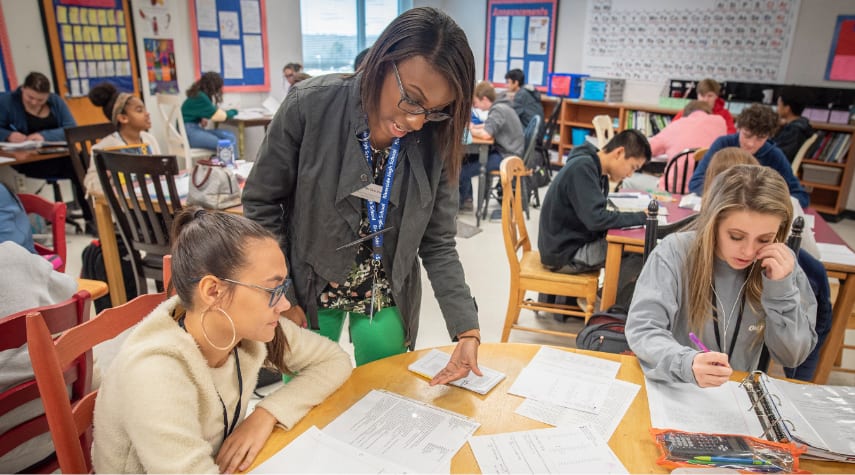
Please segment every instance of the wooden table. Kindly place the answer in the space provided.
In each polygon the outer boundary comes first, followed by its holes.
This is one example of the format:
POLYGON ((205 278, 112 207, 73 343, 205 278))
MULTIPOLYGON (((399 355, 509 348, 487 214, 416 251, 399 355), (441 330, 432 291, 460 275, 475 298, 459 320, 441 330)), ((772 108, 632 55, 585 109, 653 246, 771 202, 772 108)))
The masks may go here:
POLYGON ((478 183, 479 182, 477 204, 475 207, 476 227, 480 227, 481 211, 482 205, 487 206, 486 200, 489 195, 485 194, 485 189, 487 181, 487 174, 486 167, 490 149, 494 142, 493 140, 489 140, 472 137, 472 142, 466 145, 467 149, 467 153, 478 153, 480 168, 478 183))
MULTIPOLYGON (((482 425, 474 435, 485 435, 551 427, 513 412, 524 399, 506 393, 521 371, 539 349, 540 345, 513 343, 486 343, 481 345, 479 352, 479 364, 504 372, 508 377, 485 396, 450 386, 429 387, 427 379, 407 371, 407 366, 425 354, 429 349, 406 353, 383 359, 358 367, 342 387, 313 410, 290 431, 276 427, 254 462, 250 470, 269 458, 311 426, 324 427, 373 389, 383 389, 471 417, 482 425)), ((562 350, 595 356, 622 363, 617 378, 643 386, 609 441, 611 447, 630 473, 670 473, 667 469, 656 465, 658 449, 648 431, 651 424, 642 371, 635 357, 561 348, 562 350)), ((470 445, 465 444, 452 460, 451 473, 480 473, 470 445)), ((845 473, 855 471, 855 465, 840 463, 803 460, 800 467, 814 472, 833 473, 845 473)), ((746 373, 735 374, 732 380, 741 381, 746 373)), ((453 345, 440 348, 449 353, 453 350, 453 345)))
MULTIPOLYGON (((832 327, 822 348, 813 381, 819 384, 825 384, 843 345, 847 323, 855 302, 855 266, 851 266, 827 262, 823 262, 829 277, 839 279, 841 283, 838 295, 833 305, 833 314, 832 327)), ((600 309, 606 309, 615 303, 622 256, 624 252, 643 253, 644 228, 626 230, 618 229, 609 231, 607 235, 607 250, 604 279, 600 305, 600 309)), ((809 208, 804 212, 815 217, 814 233, 817 243, 823 243, 847 245, 815 210, 809 208)), ((669 203, 662 203, 668 210, 668 222, 674 222, 693 213, 691 210, 678 207, 680 196, 674 195, 675 200, 669 203)))
MULTIPOLYGON (((124 281, 117 241, 117 235, 114 231, 113 219, 108 201, 104 195, 93 194, 94 207, 93 211, 98 231, 105 268, 112 306, 116 307, 128 301, 124 285, 124 281)), ((243 206, 239 205, 223 211, 243 215, 243 206)))
POLYGON ((245 153, 245 131, 246 127, 263 126, 266 130, 273 118, 272 115, 250 119, 234 118, 225 120, 224 123, 234 126, 238 129, 237 138, 238 144, 238 158, 241 159, 246 160, 245 153))
POLYGON ((15 161, 2 161, 1 165, 18 165, 57 158, 65 158, 69 157, 69 153, 67 151, 54 153, 39 153, 37 149, 27 149, 29 150, 9 151, 0 150, 0 157, 12 158, 15 161))

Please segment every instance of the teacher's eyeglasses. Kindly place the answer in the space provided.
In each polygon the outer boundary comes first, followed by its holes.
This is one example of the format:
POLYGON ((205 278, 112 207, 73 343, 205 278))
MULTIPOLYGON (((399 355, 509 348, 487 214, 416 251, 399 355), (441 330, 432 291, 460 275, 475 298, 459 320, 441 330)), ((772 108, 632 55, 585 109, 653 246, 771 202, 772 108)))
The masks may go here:
POLYGON ((426 121, 434 122, 438 122, 450 119, 451 115, 441 110, 431 109, 426 109, 420 104, 407 96, 396 65, 393 61, 392 66, 401 97, 397 105, 400 110, 412 115, 424 115, 426 121))

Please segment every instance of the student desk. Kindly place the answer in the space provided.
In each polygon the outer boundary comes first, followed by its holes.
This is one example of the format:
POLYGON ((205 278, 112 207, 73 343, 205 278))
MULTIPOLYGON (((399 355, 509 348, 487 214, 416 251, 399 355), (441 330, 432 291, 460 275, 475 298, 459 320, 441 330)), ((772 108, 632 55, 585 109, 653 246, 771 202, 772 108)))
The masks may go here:
POLYGON ((477 204, 475 207, 476 227, 480 227, 480 212, 485 200, 484 188, 486 187, 487 179, 487 175, 486 166, 490 149, 494 142, 492 139, 488 140, 472 137, 470 143, 466 145, 467 153, 477 153, 481 167, 478 180, 478 191, 477 204))
MULTIPOLYGON (((128 299, 125 291, 123 274, 121 267, 121 259, 118 252, 117 235, 114 231, 113 221, 110 206, 105 196, 93 193, 93 211, 101 245, 111 302, 113 307, 126 303, 128 299)), ((243 207, 240 205, 223 211, 243 215, 243 207)))
MULTIPOLYGON (((832 326, 821 352, 813 382, 820 384, 825 384, 843 345, 847 323, 855 302, 855 266, 851 266, 828 262, 823 262, 830 278, 840 279, 840 289, 833 306, 833 315, 832 326)), ((615 303, 622 256, 624 252, 643 253, 644 228, 626 230, 610 230, 607 235, 607 252, 605 266, 605 273, 601 298, 600 309, 607 309, 615 303)), ((823 243, 847 245, 815 210, 809 208, 804 212, 815 217, 814 233, 817 243, 823 243)), ((673 222, 691 214, 691 210, 677 207, 681 196, 674 195, 675 200, 669 203, 662 203, 668 210, 668 221, 673 222)))
POLYGON ((224 123, 231 125, 236 127, 238 131, 237 135, 238 157, 240 159, 246 160, 245 153, 245 131, 246 127, 263 126, 266 130, 273 117, 272 116, 265 116, 245 119, 243 118, 233 118, 225 120, 224 123))
MULTIPOLYGON (((483 343, 479 350, 479 364, 504 372, 508 376, 485 396, 451 386, 428 386, 428 380, 408 371, 406 367, 431 349, 425 349, 389 357, 356 368, 344 385, 322 403, 313 409, 290 432, 276 427, 250 469, 266 460, 310 427, 315 426, 321 429, 373 389, 383 389, 471 417, 481 424, 475 435, 493 434, 551 427, 513 412, 524 399, 506 393, 521 371, 539 349, 540 345, 513 343, 483 343)), ((636 357, 562 348, 566 351, 582 353, 622 363, 617 378, 643 386, 608 443, 630 473, 670 473, 667 469, 656 465, 658 449, 649 433, 650 418, 642 372, 636 357)), ((452 460, 451 473, 480 473, 479 468, 470 447, 466 443, 452 460)), ((853 465, 841 463, 802 460, 800 466, 810 471, 828 473, 843 473, 853 470, 853 465)), ((746 373, 734 374, 733 380, 741 381, 746 373)), ((449 354, 453 349, 453 345, 440 348, 449 354)))
POLYGON ((0 161, 0 165, 20 165, 28 163, 57 158, 66 158, 70 157, 68 151, 55 153, 38 153, 38 149, 27 149, 29 150, 7 151, 0 150, 0 157, 11 158, 15 161, 0 161))

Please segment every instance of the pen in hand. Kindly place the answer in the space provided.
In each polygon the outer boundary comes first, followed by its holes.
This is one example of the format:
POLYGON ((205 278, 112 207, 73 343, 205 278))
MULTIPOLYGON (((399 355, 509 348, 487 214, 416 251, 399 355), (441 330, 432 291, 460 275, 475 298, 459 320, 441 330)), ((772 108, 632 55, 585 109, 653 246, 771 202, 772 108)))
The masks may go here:
POLYGON ((705 353, 710 351, 693 332, 690 332, 689 335, 690 340, 697 346, 700 351, 705 353))

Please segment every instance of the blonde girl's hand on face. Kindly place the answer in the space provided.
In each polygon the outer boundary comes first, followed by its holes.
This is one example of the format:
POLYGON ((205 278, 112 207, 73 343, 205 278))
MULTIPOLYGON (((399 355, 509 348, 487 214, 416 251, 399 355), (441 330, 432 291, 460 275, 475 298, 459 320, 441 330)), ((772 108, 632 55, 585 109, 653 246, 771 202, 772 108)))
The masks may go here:
POLYGON ((233 473, 248 469, 269 437, 275 427, 276 421, 275 417, 261 407, 256 407, 254 411, 243 421, 237 426, 232 434, 226 438, 217 455, 215 462, 218 466, 221 473, 233 473))
POLYGON ((762 248, 757 254, 756 258, 760 263, 765 272, 766 277, 771 280, 780 280, 790 275, 794 269, 795 263, 795 259, 791 250, 783 243, 772 243, 762 248))
POLYGON ((720 386, 728 381, 733 371, 729 364, 727 354, 716 352, 698 352, 693 359, 692 368, 693 372, 698 385, 703 388, 720 386))

